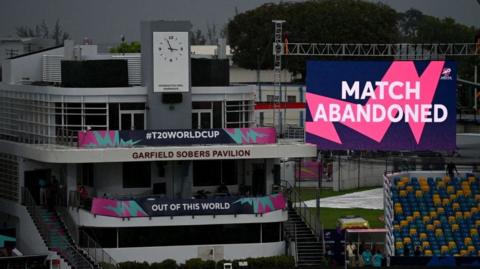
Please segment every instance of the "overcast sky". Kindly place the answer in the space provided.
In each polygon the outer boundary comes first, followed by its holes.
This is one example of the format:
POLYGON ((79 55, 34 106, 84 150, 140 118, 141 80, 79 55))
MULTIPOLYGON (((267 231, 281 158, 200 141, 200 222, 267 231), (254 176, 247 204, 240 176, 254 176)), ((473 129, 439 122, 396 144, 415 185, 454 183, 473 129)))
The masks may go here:
MULTIPOLYGON (((235 14, 235 7, 240 12, 251 9, 268 2, 281 2, 276 0, 141 0, 7 0, 0 0, 0 36, 10 36, 15 35, 15 27, 22 25, 33 26, 40 23, 44 19, 51 28, 58 18, 66 31, 70 33, 71 37, 77 41, 81 41, 85 37, 91 37, 95 43, 116 43, 120 41, 120 37, 123 33, 128 40, 139 40, 140 32, 140 21, 149 20, 190 20, 195 28, 206 29, 207 23, 216 24, 219 29, 235 14)), ((374 2, 382 2, 400 11, 404 11, 412 7, 420 10, 426 14, 441 17, 449 16, 464 24, 480 27, 480 4, 475 0, 374 0, 374 2)))

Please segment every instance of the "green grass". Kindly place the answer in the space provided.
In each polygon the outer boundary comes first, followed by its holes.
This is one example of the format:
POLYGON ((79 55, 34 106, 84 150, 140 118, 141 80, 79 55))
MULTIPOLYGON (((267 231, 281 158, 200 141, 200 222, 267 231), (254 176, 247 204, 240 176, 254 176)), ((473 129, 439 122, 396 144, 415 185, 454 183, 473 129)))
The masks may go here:
MULTIPOLYGON (((374 189, 379 188, 377 187, 361 187, 363 188, 354 189, 339 191, 334 191, 330 189, 324 189, 320 191, 320 198, 324 198, 329 197, 341 195, 350 193, 362 191, 374 189)), ((299 187, 296 188, 300 195, 302 201, 304 201, 316 199, 317 189, 315 188, 298 188, 299 187)))
MULTIPOLYGON (((379 217, 383 215, 383 210, 361 209, 355 208, 349 209, 327 208, 320 208, 320 219, 323 224, 325 229, 335 229, 336 225, 337 219, 343 216, 350 215, 355 215, 361 217, 365 219, 369 222, 371 228, 384 228, 384 222, 380 221, 379 217)), ((311 208, 312 214, 315 214, 315 208, 311 208)))

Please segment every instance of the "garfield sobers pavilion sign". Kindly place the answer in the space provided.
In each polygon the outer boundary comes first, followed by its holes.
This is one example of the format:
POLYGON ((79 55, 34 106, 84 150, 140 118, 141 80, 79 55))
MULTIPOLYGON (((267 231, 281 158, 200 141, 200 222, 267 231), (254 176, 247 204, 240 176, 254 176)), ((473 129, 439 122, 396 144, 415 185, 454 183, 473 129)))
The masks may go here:
POLYGON ((456 145, 456 64, 448 61, 309 61, 307 67, 307 93, 306 141, 317 145, 318 149, 341 150, 351 149, 360 150, 454 150, 456 145))

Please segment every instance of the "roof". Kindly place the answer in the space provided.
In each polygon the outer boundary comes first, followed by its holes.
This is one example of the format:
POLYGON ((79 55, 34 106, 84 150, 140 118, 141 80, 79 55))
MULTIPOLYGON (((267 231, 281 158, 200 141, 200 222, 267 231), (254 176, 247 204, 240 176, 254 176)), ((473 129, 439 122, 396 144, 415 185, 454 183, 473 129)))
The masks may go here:
POLYGON ((24 54, 21 54, 7 59, 15 59, 31 55, 44 52, 50 50, 56 49, 65 46, 62 44, 60 45, 43 49, 28 53, 24 54))

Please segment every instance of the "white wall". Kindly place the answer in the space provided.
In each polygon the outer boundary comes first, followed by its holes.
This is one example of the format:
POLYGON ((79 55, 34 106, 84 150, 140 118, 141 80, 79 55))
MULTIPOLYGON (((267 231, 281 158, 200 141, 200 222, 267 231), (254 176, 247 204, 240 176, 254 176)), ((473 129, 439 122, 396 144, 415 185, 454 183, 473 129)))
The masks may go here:
POLYGON ((369 160, 361 159, 359 167, 357 158, 342 158, 340 160, 340 166, 337 158, 333 163, 333 172, 332 176, 333 180, 333 188, 335 191, 344 190, 362 187, 366 187, 383 186, 383 175, 386 169, 384 161, 378 160, 369 160))
POLYGON ((4 199, 0 198, 0 211, 10 215, 15 216, 19 220, 16 228, 16 232, 17 248, 25 255, 48 255, 49 252, 34 223, 25 207, 17 203, 4 199))
POLYGON ((5 75, 9 77, 3 77, 3 81, 7 83, 13 84, 17 83, 27 77, 29 81, 42 81, 42 55, 63 55, 63 47, 52 49, 53 50, 44 51, 40 53, 35 53, 27 56, 21 57, 14 59, 4 61, 6 65, 10 65, 10 70, 5 75))
MULTIPOLYGON (((160 262, 166 259, 173 259, 177 261, 177 263, 184 263, 186 260, 199 257, 199 248, 203 248, 207 246, 168 246, 164 247, 150 247, 128 248, 120 248, 104 249, 114 259, 118 262, 131 261, 145 261, 151 263, 156 262, 160 262)), ((264 257, 281 255, 285 254, 285 242, 281 242, 250 244, 238 244, 212 245, 212 249, 214 247, 223 246, 224 250, 224 259, 232 260, 233 259, 239 259, 251 257, 264 257)), ((214 259, 218 260, 219 258, 214 259)))

